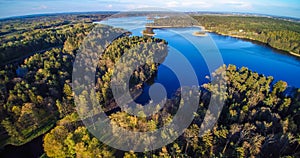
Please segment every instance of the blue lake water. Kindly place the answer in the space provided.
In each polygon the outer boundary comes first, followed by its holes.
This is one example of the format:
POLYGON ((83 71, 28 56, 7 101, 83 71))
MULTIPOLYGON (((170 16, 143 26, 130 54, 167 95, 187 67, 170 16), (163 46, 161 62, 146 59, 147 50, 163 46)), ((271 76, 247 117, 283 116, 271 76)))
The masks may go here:
MULTIPOLYGON (((300 87, 300 59, 277 51, 269 47, 244 40, 212 33, 208 33, 208 35, 213 41, 217 48, 218 48, 224 64, 235 64, 238 68, 247 67, 251 70, 260 74, 264 74, 266 76, 273 76, 275 81, 282 80, 287 82, 289 86, 300 87)), ((198 28, 169 28, 167 29, 154 29, 155 37, 164 39, 168 42, 169 46, 179 51, 191 64, 198 78, 199 85, 201 85, 210 81, 204 77, 210 75, 207 66, 203 57, 195 47, 191 42, 182 36, 182 34, 189 36, 193 40, 197 41, 205 37, 197 37, 191 34, 200 29, 198 28)), ((161 83, 166 88, 169 98, 173 95, 180 86, 179 82, 174 72, 165 65, 171 64, 180 65, 182 61, 171 48, 166 59, 159 67, 157 75, 155 79, 155 83, 161 83)), ((134 36, 141 36, 141 33, 147 22, 152 22, 143 17, 132 17, 128 18, 116 18, 103 21, 101 23, 126 29, 132 32, 134 36)), ((150 99, 148 95, 149 85, 145 85, 144 92, 136 101, 144 104, 150 99)), ((179 71, 186 71, 183 66, 179 71)))

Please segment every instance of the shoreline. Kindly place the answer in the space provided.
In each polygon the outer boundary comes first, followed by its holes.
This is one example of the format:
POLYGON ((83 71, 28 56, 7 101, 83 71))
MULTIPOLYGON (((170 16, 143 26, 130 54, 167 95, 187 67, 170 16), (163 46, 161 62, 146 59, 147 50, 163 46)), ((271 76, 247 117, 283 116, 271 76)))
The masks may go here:
POLYGON ((212 33, 224 36, 240 39, 245 41, 254 42, 252 43, 263 45, 268 47, 280 53, 288 55, 292 57, 294 57, 298 59, 300 59, 300 54, 295 53, 290 51, 284 50, 274 47, 271 46, 264 42, 259 41, 254 39, 241 36, 237 35, 232 35, 218 32, 210 30, 204 30, 210 33, 212 33))
POLYGON ((201 30, 206 31, 208 30, 205 30, 205 27, 197 25, 189 26, 184 26, 176 25, 178 26, 164 25, 150 26, 149 25, 147 26, 148 25, 144 26, 147 28, 156 29, 171 28, 184 28, 191 27, 189 28, 196 27, 201 28, 201 30))
MULTIPOLYGON (((196 27, 200 28, 203 32, 219 34, 218 35, 226 36, 234 38, 237 38, 243 40, 252 42, 258 44, 264 45, 274 50, 284 54, 289 55, 298 59, 300 59, 300 54, 295 53, 290 51, 284 50, 274 47, 271 46, 264 42, 262 42, 258 40, 241 36, 237 35, 234 35, 222 33, 210 30, 205 29, 205 27, 203 26, 198 25, 190 26, 176 26, 166 25, 164 26, 159 25, 155 26, 144 26, 147 28, 156 29, 173 28, 181 28, 196 27)), ((195 33, 192 34, 195 36, 207 36, 207 34, 203 35, 195 35, 195 33)))
POLYGON ((287 52, 292 55, 300 58, 300 54, 295 53, 290 51, 291 52, 287 52))

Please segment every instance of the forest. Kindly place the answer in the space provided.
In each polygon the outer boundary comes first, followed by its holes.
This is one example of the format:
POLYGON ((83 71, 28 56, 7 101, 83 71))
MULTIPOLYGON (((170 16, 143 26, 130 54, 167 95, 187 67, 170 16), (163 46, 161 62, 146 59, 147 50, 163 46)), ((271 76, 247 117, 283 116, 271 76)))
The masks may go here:
POLYGON ((67 111, 72 110, 71 106, 72 106, 70 96, 72 93, 69 83, 71 78, 72 66, 72 62, 74 59, 73 48, 79 45, 83 37, 87 33, 85 29, 85 25, 77 25, 75 30, 77 31, 69 35, 64 43, 64 47, 52 48, 42 53, 38 53, 25 59, 22 64, 18 65, 15 64, 7 65, 1 70, 1 114, 1 145, 8 144, 13 144, 18 145, 26 143, 40 134, 44 133, 54 125, 59 115, 56 106, 61 107, 67 111), (73 41, 70 45, 69 41, 73 41))
MULTIPOLYGON (((184 133, 174 142, 160 149, 154 151, 141 153, 125 152, 116 150, 102 143, 87 132, 86 127, 79 123, 76 114, 69 115, 59 122, 58 125, 47 134, 44 139, 44 147, 46 155, 50 157, 143 157, 251 157, 291 157, 295 157, 299 156, 299 124, 299 109, 300 89, 293 89, 293 97, 287 96, 285 92, 287 87, 286 81, 279 81, 272 85, 273 78, 258 74, 249 70, 245 67, 238 69, 233 65, 220 67, 215 73, 214 77, 220 76, 226 74, 227 77, 226 82, 229 86, 225 95, 216 93, 214 95, 226 97, 226 102, 219 120, 212 130, 206 132, 202 137, 198 137, 200 125, 207 110, 210 94, 209 92, 217 92, 219 88, 218 82, 215 84, 209 83, 202 86, 208 91, 201 91, 202 95, 194 121, 184 133)), ((121 111, 114 113, 109 116, 114 126, 119 126, 129 130, 138 131, 150 131, 167 124, 176 112, 179 96, 167 101, 162 110, 150 117, 142 117, 133 116, 121 111)))
POLYGON ((0 57, 1 66, 8 64, 14 60, 23 59, 36 53, 46 52, 44 50, 49 50, 54 47, 62 47, 69 36, 73 34, 79 34, 79 31, 88 31, 91 27, 90 23, 94 21, 98 21, 110 15, 109 14, 105 15, 64 15, 55 15, 40 17, 32 17, 2 20, 0 23, 0 43, 1 41, 0 52, 1 52, 0 57), (78 30, 78 25, 84 25, 84 30, 78 30))
MULTIPOLYGON (((201 95, 197 112, 195 113, 193 123, 174 142, 154 151, 140 153, 119 151, 104 144, 91 134, 83 123, 76 110, 83 111, 87 109, 75 109, 74 94, 71 87, 73 65, 76 55, 84 39, 96 26, 90 22, 103 18, 108 15, 61 15, 22 19, 10 19, 0 22, 1 30, 1 41, 0 54, 1 58, 0 87, 0 149, 9 144, 18 146, 26 143, 43 134, 43 142, 44 153, 41 157, 124 157, 128 158, 141 157, 300 157, 300 89, 288 87, 287 83, 283 81, 274 82, 273 77, 254 72, 245 67, 239 68, 233 65, 225 65, 216 70, 212 77, 226 76, 224 81, 228 87, 225 94, 219 94, 220 84, 213 82, 205 84, 198 90, 201 95), (212 130, 206 131, 202 137, 198 137, 200 127, 208 108, 210 97, 221 97, 225 100, 225 104, 217 123, 212 130)), ((108 45, 105 52, 97 61, 95 94, 89 91, 81 91, 80 100, 85 103, 85 96, 95 95, 98 103, 109 115, 112 124, 133 131, 151 131, 169 123, 177 111, 181 96, 179 93, 167 101, 159 112, 149 117, 133 116, 119 110, 113 111, 115 101, 109 84, 113 73, 112 69, 122 55, 127 54, 131 57, 130 64, 138 60, 147 59, 158 53, 164 59, 167 54, 167 41, 159 38, 130 36, 124 34, 108 45)), ((239 36, 264 42, 267 37, 268 44, 279 49, 299 53, 299 24, 273 19, 254 17, 236 17, 196 16, 195 18, 208 30, 224 34, 234 35, 234 30, 239 36), (287 29, 292 36, 281 36, 280 32, 285 35, 287 29)), ((143 88, 143 84, 155 75, 159 65, 150 61, 145 61, 146 64, 137 67, 130 79, 129 87, 134 91, 143 88)), ((128 70, 125 70, 116 75, 122 76, 128 70)), ((99 27, 105 31, 105 27, 99 27)))

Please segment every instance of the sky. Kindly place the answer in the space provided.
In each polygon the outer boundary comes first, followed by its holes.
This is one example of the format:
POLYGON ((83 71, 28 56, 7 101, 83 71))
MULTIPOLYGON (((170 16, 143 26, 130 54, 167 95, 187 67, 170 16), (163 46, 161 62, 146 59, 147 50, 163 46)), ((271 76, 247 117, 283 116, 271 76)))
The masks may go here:
POLYGON ((228 12, 232 12, 255 13, 291 17, 300 18, 300 0, 0 0, 0 18, 15 16, 35 14, 51 13, 74 12, 99 11, 126 11, 138 9, 143 8, 156 7, 170 10, 179 11, 207 11, 228 12))

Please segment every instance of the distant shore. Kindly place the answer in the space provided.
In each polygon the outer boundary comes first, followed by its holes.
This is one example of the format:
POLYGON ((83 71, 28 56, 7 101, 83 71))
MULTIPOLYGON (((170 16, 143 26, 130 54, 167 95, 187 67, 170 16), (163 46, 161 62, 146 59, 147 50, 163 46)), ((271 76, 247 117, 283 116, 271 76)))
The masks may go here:
MULTIPOLYGON (((247 40, 260 43, 263 44, 268 44, 255 39, 249 38, 243 36, 228 34, 223 33, 210 30, 208 30, 203 26, 198 25, 190 26, 184 26, 176 25, 178 26, 164 25, 163 26, 159 25, 157 26, 147 26, 145 27, 155 29, 172 28, 178 28, 193 27, 197 27, 201 29, 201 31, 205 32, 209 32, 214 33, 221 35, 226 36, 237 38, 244 40, 247 40)), ((276 50, 281 51, 287 54, 295 57, 300 58, 300 54, 295 53, 290 51, 284 50, 268 45, 271 48, 276 50)), ((196 36, 207 36, 207 34, 201 35, 203 34, 197 34, 197 32, 194 32, 193 35, 196 36)), ((154 36, 154 34, 149 34, 149 36, 154 36)))
POLYGON ((146 25, 145 27, 154 29, 169 28, 180 28, 193 27, 197 27, 202 29, 200 30, 204 30, 206 29, 202 26, 197 25, 189 26, 175 25, 174 26, 170 25, 159 25, 155 26, 151 25, 146 25))
MULTIPOLYGON (((263 42, 260 41, 252 38, 248 38, 243 36, 228 34, 223 33, 210 30, 207 30, 203 27, 206 32, 209 32, 214 33, 220 35, 236 38, 252 42, 254 42, 262 44, 267 45, 267 43, 263 42)), ((300 54, 295 53, 290 51, 284 50, 268 45, 268 47, 269 47, 277 51, 279 51, 285 54, 287 54, 297 58, 300 58, 300 54)))

